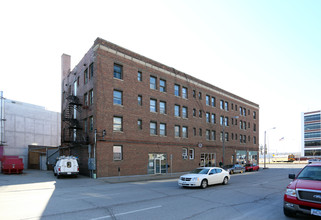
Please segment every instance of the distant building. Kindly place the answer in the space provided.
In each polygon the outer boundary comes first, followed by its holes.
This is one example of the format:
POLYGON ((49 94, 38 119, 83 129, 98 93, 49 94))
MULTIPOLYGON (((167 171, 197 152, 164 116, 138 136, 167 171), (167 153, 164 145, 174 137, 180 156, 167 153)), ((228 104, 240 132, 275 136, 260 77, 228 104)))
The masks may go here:
POLYGON ((321 158, 321 111, 314 111, 312 112, 306 112, 302 113, 302 124, 301 129, 302 127, 302 141, 301 146, 302 146, 301 150, 302 156, 313 157, 317 156, 321 158))
POLYGON ((46 110, 45 107, 35 105, 16 101, 3 98, 1 104, 2 110, 1 114, 2 118, 1 122, 1 140, 0 144, 3 150, 3 156, 10 156, 14 155, 22 158, 26 169, 27 168, 28 162, 28 145, 51 146, 56 147, 60 145, 61 127, 61 113, 46 110))
MULTIPOLYGON (((259 105, 208 83, 107 41, 97 38, 94 44, 75 67, 70 69, 70 55, 62 54, 62 148, 63 154, 70 154, 80 157, 80 172, 99 176, 135 175, 156 174, 187 171, 199 166, 218 166, 224 160, 225 164, 252 162, 258 163, 259 137, 259 105), (223 157, 223 148, 225 153, 223 157)), ((217 77, 225 77, 217 73, 213 73, 217 77)))

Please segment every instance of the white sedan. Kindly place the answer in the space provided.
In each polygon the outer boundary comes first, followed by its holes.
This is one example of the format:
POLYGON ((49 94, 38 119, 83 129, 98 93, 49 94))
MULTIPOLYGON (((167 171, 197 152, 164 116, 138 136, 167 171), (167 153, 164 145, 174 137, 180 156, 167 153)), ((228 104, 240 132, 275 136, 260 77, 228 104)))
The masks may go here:
POLYGON ((188 187, 200 187, 204 189, 205 188, 209 185, 218 184, 227 184, 230 178, 230 173, 221 168, 217 167, 201 167, 196 169, 190 173, 184 175, 179 178, 178 183, 179 186, 188 187))

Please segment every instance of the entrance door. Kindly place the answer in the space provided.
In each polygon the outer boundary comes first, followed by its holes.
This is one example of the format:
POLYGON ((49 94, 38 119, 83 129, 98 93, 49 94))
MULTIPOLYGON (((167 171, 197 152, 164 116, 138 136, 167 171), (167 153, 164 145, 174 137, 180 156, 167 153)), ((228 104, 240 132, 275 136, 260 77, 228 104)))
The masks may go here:
POLYGON ((161 158, 155 158, 154 161, 154 173, 157 174, 161 174, 161 158))

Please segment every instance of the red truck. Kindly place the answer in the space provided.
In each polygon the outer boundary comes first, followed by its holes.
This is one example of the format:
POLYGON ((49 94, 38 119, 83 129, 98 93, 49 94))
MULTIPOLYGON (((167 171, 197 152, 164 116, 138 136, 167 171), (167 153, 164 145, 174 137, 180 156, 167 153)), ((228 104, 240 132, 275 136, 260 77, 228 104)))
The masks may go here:
POLYGON ((284 196, 284 207, 283 205, 284 214, 289 217, 294 217, 297 213, 308 214, 308 215, 321 216, 321 163, 313 163, 307 165, 301 170, 296 177, 295 174, 289 174, 289 178, 294 180, 287 186, 284 196))

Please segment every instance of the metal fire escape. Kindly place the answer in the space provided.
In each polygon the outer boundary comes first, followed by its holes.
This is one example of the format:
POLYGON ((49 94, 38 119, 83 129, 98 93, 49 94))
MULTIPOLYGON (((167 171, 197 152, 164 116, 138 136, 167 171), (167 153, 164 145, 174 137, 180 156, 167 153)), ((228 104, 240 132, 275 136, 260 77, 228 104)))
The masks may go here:
POLYGON ((63 115, 62 120, 65 124, 63 131, 63 140, 61 140, 65 143, 76 144, 82 144, 87 142, 82 132, 82 128, 79 121, 76 116, 77 112, 81 114, 81 107, 82 105, 78 97, 73 95, 71 95, 66 98, 67 102, 66 107, 63 111, 63 115))

